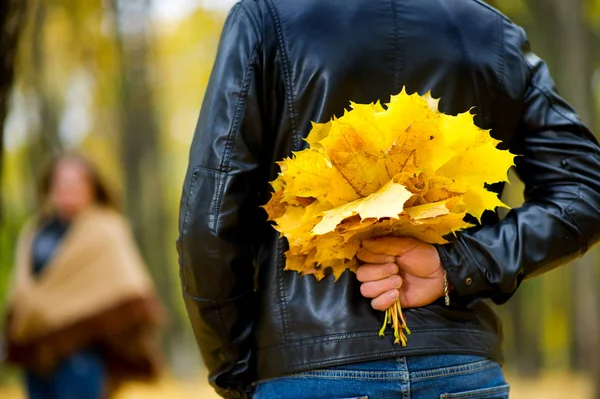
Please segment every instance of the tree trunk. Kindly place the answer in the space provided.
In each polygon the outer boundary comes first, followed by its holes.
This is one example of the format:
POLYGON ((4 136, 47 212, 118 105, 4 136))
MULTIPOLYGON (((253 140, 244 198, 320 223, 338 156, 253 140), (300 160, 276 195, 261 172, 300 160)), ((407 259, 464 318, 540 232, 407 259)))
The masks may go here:
MULTIPOLYGON (((14 63, 18 45, 18 41, 24 24, 28 2, 25 0, 5 0, 0 3, 0 189, 2 186, 2 180, 4 160, 4 122, 6 118, 8 110, 8 103, 12 85, 14 78, 14 63)), ((0 194, 0 223, 2 220, 2 213, 3 209, 2 198, 0 194)))
POLYGON ((53 154, 61 153, 62 147, 58 132, 59 118, 59 108, 56 100, 49 91, 45 80, 46 62, 46 48, 44 48, 44 30, 46 18, 47 6, 46 1, 40 0, 38 3, 35 15, 34 28, 32 40, 32 48, 33 84, 36 92, 40 119, 41 122, 39 136, 44 153, 49 152, 53 154))
POLYGON ((174 257, 166 248, 172 241, 168 227, 175 222, 168 217, 164 201, 164 188, 161 173, 160 138, 153 97, 149 66, 150 35, 148 29, 148 0, 129 2, 112 0, 112 6, 116 16, 117 26, 115 30, 120 55, 121 71, 120 91, 122 128, 121 155, 125 179, 125 209, 132 223, 134 232, 164 302, 172 315, 169 344, 181 338, 185 332, 175 292, 176 283, 174 279, 174 257))
MULTIPOLYGON (((8 105, 11 91, 15 75, 15 61, 19 40, 26 17, 26 12, 29 3, 25 0, 4 0, 0 2, 0 225, 6 228, 5 231, 12 231, 8 225, 11 221, 9 217, 4 221, 4 213, 2 181, 4 161, 4 124, 8 111, 8 105)), ((8 276, 8 267, 3 265, 9 265, 10 261, 7 257, 3 248, 3 253, 0 253, 0 278, 8 276)), ((0 384, 6 377, 6 373, 0 373, 0 384)), ((0 311, 0 316, 4 318, 4 313, 0 311)), ((4 239, 0 233, 0 242, 4 239)), ((4 297, 4 293, 0 293, 0 297, 4 297)))
POLYGON ((26 158, 24 175, 32 182, 36 182, 43 167, 49 156, 57 155, 63 148, 58 132, 60 106, 57 101, 49 91, 49 86, 45 78, 46 74, 46 54, 48 50, 44 45, 44 32, 46 25, 48 4, 42 0, 34 0, 30 3, 32 23, 31 34, 27 41, 28 62, 22 66, 21 74, 26 83, 32 90, 35 96, 35 109, 31 109, 39 116, 39 123, 37 129, 28 141, 26 151, 26 158))

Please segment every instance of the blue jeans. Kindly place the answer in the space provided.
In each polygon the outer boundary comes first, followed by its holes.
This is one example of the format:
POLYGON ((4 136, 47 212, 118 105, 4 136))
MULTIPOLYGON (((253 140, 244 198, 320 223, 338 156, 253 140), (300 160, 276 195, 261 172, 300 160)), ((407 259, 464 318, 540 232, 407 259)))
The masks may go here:
POLYGON ((306 372, 259 382, 255 390, 254 399, 423 399, 465 399, 469 398, 504 399, 509 397, 509 387, 506 382, 500 364, 482 357, 459 355, 437 355, 433 356, 414 356, 385 360, 359 363, 306 372))
POLYGON ((104 396, 105 380, 105 371, 103 362, 101 357, 96 351, 88 350, 83 352, 76 354, 64 360, 50 376, 42 377, 30 372, 26 373, 25 377, 28 396, 29 399, 100 399, 104 396))

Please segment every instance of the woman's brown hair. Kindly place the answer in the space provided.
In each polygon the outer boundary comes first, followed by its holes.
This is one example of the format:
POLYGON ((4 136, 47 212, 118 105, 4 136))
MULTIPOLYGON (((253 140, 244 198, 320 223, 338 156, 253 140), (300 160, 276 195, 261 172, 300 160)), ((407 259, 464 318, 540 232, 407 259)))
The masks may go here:
POLYGON ((42 209, 48 204, 48 198, 51 188, 53 175, 56 168, 59 163, 65 161, 69 161, 74 162, 84 167, 88 173, 97 204, 119 211, 121 207, 114 193, 102 178, 97 168, 90 159, 81 154, 70 152, 68 153, 63 153, 53 158, 42 172, 38 186, 38 198, 40 206, 42 209))

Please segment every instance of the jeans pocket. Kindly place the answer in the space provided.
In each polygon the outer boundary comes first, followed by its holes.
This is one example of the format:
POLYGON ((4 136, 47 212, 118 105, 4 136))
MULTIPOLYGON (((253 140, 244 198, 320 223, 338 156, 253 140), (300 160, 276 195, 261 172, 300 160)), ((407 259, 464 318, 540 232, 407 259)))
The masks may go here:
POLYGON ((444 393, 440 395, 440 399, 504 399, 508 399, 509 397, 510 386, 508 384, 500 386, 480 389, 456 393, 444 393))

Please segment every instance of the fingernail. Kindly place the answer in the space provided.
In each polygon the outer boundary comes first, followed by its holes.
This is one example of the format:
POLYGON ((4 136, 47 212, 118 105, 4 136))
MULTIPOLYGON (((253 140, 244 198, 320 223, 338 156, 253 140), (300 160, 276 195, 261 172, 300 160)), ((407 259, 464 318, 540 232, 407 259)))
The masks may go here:
POLYGON ((397 290, 393 290, 389 292, 388 291, 388 295, 391 299, 395 299, 399 296, 399 292, 397 290))
POLYGON ((394 287, 399 288, 401 286, 402 282, 402 280, 400 276, 393 276, 392 279, 392 285, 393 283, 394 287))
POLYGON ((398 268, 395 264, 391 264, 393 265, 390 265, 389 270, 391 274, 395 274, 398 273, 398 268))

